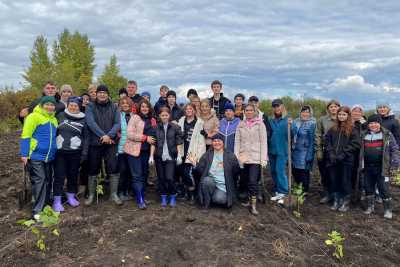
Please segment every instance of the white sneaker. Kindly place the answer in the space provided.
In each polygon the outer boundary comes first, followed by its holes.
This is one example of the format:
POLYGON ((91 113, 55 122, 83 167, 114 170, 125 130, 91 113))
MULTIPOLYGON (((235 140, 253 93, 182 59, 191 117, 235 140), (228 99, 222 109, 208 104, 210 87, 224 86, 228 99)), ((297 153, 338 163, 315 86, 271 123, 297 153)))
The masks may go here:
POLYGON ((271 197, 271 201, 277 201, 282 199, 286 196, 284 194, 278 193, 273 197, 271 197))
POLYGON ((283 205, 284 203, 284 198, 282 198, 278 200, 277 203, 283 205))
POLYGON ((33 216, 36 221, 39 221, 40 218, 40 214, 36 214, 33 216))

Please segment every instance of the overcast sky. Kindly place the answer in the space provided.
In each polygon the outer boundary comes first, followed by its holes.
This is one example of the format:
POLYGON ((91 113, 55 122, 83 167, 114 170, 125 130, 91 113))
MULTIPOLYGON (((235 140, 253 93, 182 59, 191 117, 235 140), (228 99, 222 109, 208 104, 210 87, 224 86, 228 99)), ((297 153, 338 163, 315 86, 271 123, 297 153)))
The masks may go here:
POLYGON ((0 86, 11 85, 18 88, 24 81, 20 74, 29 66, 29 54, 36 36, 43 34, 51 44, 64 28, 87 34, 95 47, 97 65, 94 76, 99 75, 112 54, 116 54, 123 75, 138 82, 141 90, 149 90, 155 99, 160 84, 165 84, 174 89, 182 96, 188 87, 194 87, 208 94, 210 82, 215 79, 222 80, 226 94, 231 97, 239 91, 271 98, 285 95, 339 99, 346 104, 362 103, 368 107, 373 107, 377 100, 389 101, 396 110, 400 99, 400 2, 396 0, 390 1, 340 1, 267 1, 231 1, 152 1, 73 1, 12 1, 0 0, 0 86))

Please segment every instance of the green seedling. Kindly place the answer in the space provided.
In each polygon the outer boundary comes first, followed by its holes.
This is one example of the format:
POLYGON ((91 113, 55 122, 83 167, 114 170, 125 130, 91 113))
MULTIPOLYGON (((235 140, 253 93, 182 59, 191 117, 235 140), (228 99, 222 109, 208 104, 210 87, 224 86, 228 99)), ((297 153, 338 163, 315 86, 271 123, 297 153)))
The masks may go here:
POLYGON ((46 244, 46 240, 48 233, 58 237, 60 236, 60 232, 58 228, 59 220, 60 213, 53 210, 50 206, 46 206, 39 214, 39 219, 35 220, 31 219, 27 220, 24 219, 17 221, 17 223, 26 227, 36 238, 36 246, 40 251, 44 252, 48 248, 46 244))
POLYGON ((344 257, 344 250, 343 243, 345 239, 345 238, 342 237, 340 233, 336 231, 332 231, 332 232, 328 234, 329 239, 325 240, 325 244, 328 246, 333 246, 335 249, 334 253, 332 255, 338 259, 340 260, 341 259, 344 257))
POLYGON ((304 191, 304 189, 302 183, 298 184, 294 184, 293 188, 292 189, 292 193, 296 198, 296 209, 293 213, 295 217, 300 218, 301 216, 300 208, 304 203, 306 194, 304 191))
POLYGON ((400 186, 400 171, 396 171, 394 175, 393 174, 393 178, 392 183, 397 186, 400 186))

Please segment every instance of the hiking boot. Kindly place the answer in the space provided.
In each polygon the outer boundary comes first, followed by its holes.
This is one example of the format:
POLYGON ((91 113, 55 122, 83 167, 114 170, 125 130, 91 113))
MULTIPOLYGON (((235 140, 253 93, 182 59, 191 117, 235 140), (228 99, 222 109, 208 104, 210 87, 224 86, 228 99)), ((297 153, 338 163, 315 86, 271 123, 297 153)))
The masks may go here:
POLYGON ((114 174, 110 175, 110 200, 112 200, 115 204, 120 205, 124 204, 123 203, 120 198, 119 198, 117 193, 118 189, 119 181, 119 174, 114 174))
POLYGON ((350 200, 350 196, 347 196, 343 198, 342 203, 339 208, 338 210, 341 212, 347 212, 349 210, 350 200))
POLYGON ((374 208, 375 196, 371 195, 365 197, 367 201, 367 208, 363 213, 367 215, 369 215, 373 213, 374 212, 374 208))
POLYGON ((97 176, 89 176, 88 179, 88 196, 87 201, 86 199, 84 203, 86 206, 90 206, 93 203, 96 191, 97 180, 97 176))
POLYGON ((257 196, 252 196, 250 199, 251 206, 250 204, 249 210, 252 215, 257 216, 259 213, 256 208, 257 198, 257 196))
POLYGON ((70 206, 75 207, 79 206, 80 205, 79 201, 75 198, 75 194, 73 193, 66 193, 67 197, 67 201, 70 206))
POLYGON ((392 211, 391 199, 389 198, 390 199, 385 199, 383 200, 384 210, 384 218, 387 219, 392 219, 393 216, 392 211))
POLYGON ((62 212, 64 211, 64 207, 63 207, 61 199, 63 197, 59 196, 54 196, 54 200, 53 202, 52 209, 56 212, 62 212))

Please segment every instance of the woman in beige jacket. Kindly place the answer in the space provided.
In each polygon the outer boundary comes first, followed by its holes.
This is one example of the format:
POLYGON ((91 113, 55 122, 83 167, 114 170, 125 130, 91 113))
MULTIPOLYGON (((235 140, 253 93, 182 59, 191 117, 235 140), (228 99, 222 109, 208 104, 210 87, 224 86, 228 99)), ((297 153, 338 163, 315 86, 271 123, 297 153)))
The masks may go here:
POLYGON ((218 133, 219 125, 219 121, 214 111, 212 110, 208 99, 205 99, 201 101, 200 106, 200 117, 203 121, 203 129, 201 130, 201 134, 203 135, 206 140, 206 150, 207 148, 207 151, 211 144, 211 139, 214 135, 218 133))
POLYGON ((239 161, 240 164, 243 169, 243 177, 247 182, 248 191, 251 205, 250 206, 250 211, 253 215, 257 215, 256 204, 257 196, 259 188, 258 181, 261 172, 261 168, 266 166, 268 161, 267 142, 267 133, 266 128, 263 122, 256 114, 256 109, 254 105, 248 105, 245 109, 246 120, 240 122, 236 130, 235 139, 235 145, 234 152, 239 161))

